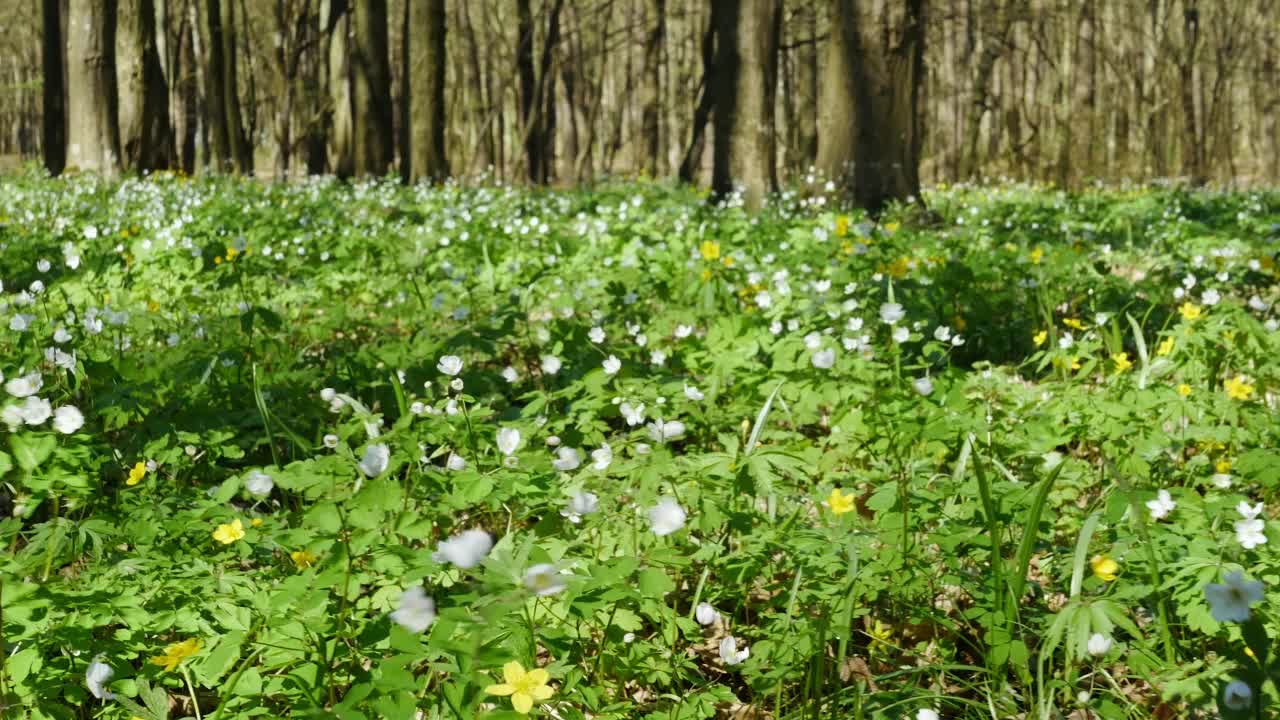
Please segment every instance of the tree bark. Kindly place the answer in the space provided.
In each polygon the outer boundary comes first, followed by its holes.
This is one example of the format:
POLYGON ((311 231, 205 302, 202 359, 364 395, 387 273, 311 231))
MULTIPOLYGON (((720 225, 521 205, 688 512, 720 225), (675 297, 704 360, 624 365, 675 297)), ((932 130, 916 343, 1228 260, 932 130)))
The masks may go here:
POLYGON ((354 171, 357 176, 369 175, 382 176, 389 170, 393 161, 395 140, 391 91, 390 63, 388 52, 387 0, 360 0, 354 3, 351 16, 352 36, 350 60, 351 64, 351 93, 354 145, 353 149, 354 171))
POLYGON ((920 200, 919 167, 922 135, 918 100, 925 73, 924 58, 926 0, 905 0, 901 18, 871 17, 863 13, 860 0, 832 0, 832 28, 828 43, 819 126, 819 166, 851 202, 876 214, 892 201, 920 200))
POLYGON ((716 24, 716 62, 714 91, 714 140, 712 189, 717 196, 724 197, 737 190, 742 190, 744 206, 751 209, 762 207, 768 193, 777 190, 774 130, 774 99, 781 4, 780 0, 714 0, 720 7, 713 11, 716 24))
POLYGON ((154 0, 119 0, 119 17, 122 22, 117 31, 117 49, 121 144, 124 166, 132 171, 144 172, 173 166, 173 142, 169 120, 169 96, 157 44, 154 0))
POLYGON ((354 129, 352 113, 351 80, 351 70, 348 49, 350 45, 350 19, 346 0, 325 0, 324 16, 325 30, 329 38, 328 70, 330 123, 331 129, 329 153, 335 174, 344 178, 354 175, 354 129))
POLYGON ((410 182, 420 180, 440 181, 450 174, 445 145, 446 113, 445 103, 446 55, 446 0, 410 0, 409 21, 406 28, 408 49, 406 56, 407 95, 405 102, 408 128, 408 147, 403 150, 404 178, 410 182))
POLYGON ((61 0, 42 0, 41 5, 43 26, 42 39, 43 103, 42 118, 42 148, 45 167, 54 176, 62 172, 66 163, 66 102, 64 82, 64 50, 62 42, 61 0))
POLYGON ((67 166, 82 171, 94 171, 110 176, 119 173, 120 156, 115 63, 115 38, 117 9, 115 0, 70 0, 68 12, 67 80, 68 100, 67 166))
POLYGON ((649 30, 644 49, 644 71, 642 125, 643 146, 642 167, 652 178, 666 173, 661 133, 662 66, 665 37, 666 0, 649 0, 649 30))

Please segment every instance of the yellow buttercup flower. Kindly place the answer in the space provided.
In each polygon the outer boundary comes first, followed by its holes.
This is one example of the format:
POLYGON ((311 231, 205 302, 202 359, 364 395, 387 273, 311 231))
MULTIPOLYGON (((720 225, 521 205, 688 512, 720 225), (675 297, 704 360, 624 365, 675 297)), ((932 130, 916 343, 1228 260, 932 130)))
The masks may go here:
POLYGON ((225 254, 227 261, 233 261, 239 253, 237 249, 233 247, 227 247, 225 254))
POLYGON ((1217 473, 1226 474, 1230 473, 1232 468, 1232 462, 1228 459, 1223 459, 1216 462, 1215 469, 1217 473))
POLYGON ((1064 325, 1077 330, 1083 331, 1087 329, 1087 325, 1078 319, 1074 318, 1065 318, 1063 321, 1064 325))
POLYGON ((839 488, 833 488, 827 500, 827 504, 832 513, 838 516, 854 510, 855 504, 853 495, 844 495, 839 488))
POLYGON ((1182 383, 1177 386, 1177 391, 1180 396, 1184 397, 1188 397, 1192 392, 1192 387, 1186 383, 1182 383))
POLYGON ((139 461, 135 465, 129 472, 126 484, 129 486, 133 486, 139 483, 144 478, 147 473, 147 468, 144 462, 139 461))
POLYGON ((1188 321, 1193 321, 1202 316, 1202 309, 1197 305, 1188 301, 1183 304, 1179 309, 1179 312, 1184 319, 1188 321))
POLYGON ((1231 399, 1246 401, 1250 399, 1255 390, 1254 386, 1246 382, 1242 376, 1237 376, 1224 381, 1224 388, 1231 399))
POLYGON ((213 539, 225 545, 231 544, 243 538, 245 534, 241 520, 237 518, 232 523, 219 525, 212 533, 213 539))
POLYGON ((1095 576, 1106 582, 1112 582, 1117 578, 1117 574, 1119 570, 1119 564, 1113 559, 1105 555, 1095 555, 1090 561, 1091 567, 1095 576))
POLYGON ((197 638, 193 638, 180 642, 171 644, 165 647, 163 655, 152 657, 150 663, 164 667, 165 672, 172 672, 184 660, 197 654, 202 649, 202 642, 197 638))
POLYGON ((555 692, 548 684, 549 674, 545 669, 537 668, 526 671, 518 661, 512 661, 503 665, 503 674, 505 682, 488 686, 484 689, 486 694, 511 697, 512 706, 518 713, 528 714, 532 708, 535 700, 542 701, 549 699, 555 692))
POLYGON ((700 246, 699 251, 703 259, 707 261, 712 261, 717 260, 720 256, 720 243, 710 240, 704 240, 700 246))
POLYGON ((883 227, 885 231, 891 234, 896 232, 900 226, 899 222, 894 221, 894 222, 885 223, 883 227))
POLYGON ((733 267, 735 262, 733 256, 726 255, 721 258, 721 263, 726 267, 733 267))
POLYGON ((317 555, 305 549, 291 552, 290 557, 294 563, 297 569, 301 570, 311 566, 319 559, 317 555))
POLYGON ((255 517, 251 520, 250 525, 255 528, 260 527, 263 523, 263 519, 255 517))
POLYGON ((845 215, 841 215, 836 218, 835 227, 835 232, 838 237, 843 237, 847 234, 849 226, 849 218, 845 215))
POLYGON ((1157 349, 1157 356, 1165 356, 1171 354, 1175 347, 1175 342, 1173 338, 1167 338, 1161 342, 1157 349))
POLYGON ((1123 373, 1132 367, 1132 362, 1128 357, 1127 353, 1112 353, 1111 359, 1115 366, 1117 373, 1123 373))
POLYGON ((1046 330, 1042 330, 1033 336, 1033 340, 1034 344, 1038 347, 1044 344, 1048 337, 1048 334, 1046 330))
POLYGON ((1030 259, 1033 265, 1039 265, 1044 257, 1044 249, 1037 247, 1030 252, 1030 259))

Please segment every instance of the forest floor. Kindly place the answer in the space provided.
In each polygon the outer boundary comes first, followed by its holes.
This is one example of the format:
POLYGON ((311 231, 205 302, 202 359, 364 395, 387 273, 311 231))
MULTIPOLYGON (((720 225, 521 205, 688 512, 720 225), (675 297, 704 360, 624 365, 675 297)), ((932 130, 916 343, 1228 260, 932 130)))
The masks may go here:
POLYGON ((613 185, 588 192, 454 186, 434 189, 316 180, 293 184, 165 177, 112 183, 17 176, 0 181, 1 519, 3 716, 27 718, 450 718, 534 715, 556 718, 1098 718, 1259 717, 1273 687, 1280 566, 1271 541, 1280 471, 1278 274, 1280 193, 1216 193, 1135 187, 1076 194, 1026 186, 931 189, 929 226, 892 212, 875 222, 798 193, 759 215, 710 206, 698 192, 661 185, 613 185))

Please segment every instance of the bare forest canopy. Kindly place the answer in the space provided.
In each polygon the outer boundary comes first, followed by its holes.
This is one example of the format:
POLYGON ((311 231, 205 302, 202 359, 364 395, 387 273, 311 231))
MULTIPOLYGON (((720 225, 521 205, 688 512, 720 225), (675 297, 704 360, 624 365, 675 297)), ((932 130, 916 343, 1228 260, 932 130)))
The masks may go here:
POLYGON ((501 180, 568 185, 613 175, 666 176, 744 190, 751 204, 789 178, 806 178, 812 166, 868 208, 916 194, 921 184, 1004 176, 1076 185, 1096 179, 1177 178, 1193 183, 1274 184, 1280 177, 1280 11, 1276 0, 389 0, 0 0, 0 155, 41 161, 52 171, 218 170, 280 178, 315 173, 356 176, 398 173, 410 180, 489 174, 501 180))

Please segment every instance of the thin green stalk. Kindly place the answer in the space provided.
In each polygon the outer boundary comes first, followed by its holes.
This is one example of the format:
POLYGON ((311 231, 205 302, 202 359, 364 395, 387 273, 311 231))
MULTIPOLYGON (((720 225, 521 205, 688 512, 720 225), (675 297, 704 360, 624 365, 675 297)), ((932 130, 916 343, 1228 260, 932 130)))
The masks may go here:
POLYGON ((1116 478, 1121 491, 1125 493, 1129 501, 1130 509, 1148 563, 1148 579, 1156 596, 1157 610, 1157 622, 1165 655, 1165 660, 1171 665, 1176 662, 1176 649, 1169 624, 1167 603, 1161 589, 1161 580, 1158 560, 1142 506, 1133 494, 1131 486, 1121 473, 1117 473, 1116 478))
POLYGON ((203 720, 192 682, 190 678, 189 672, 186 666, 182 664, 181 672, 186 684, 191 702, 196 716, 196 720, 203 720))

